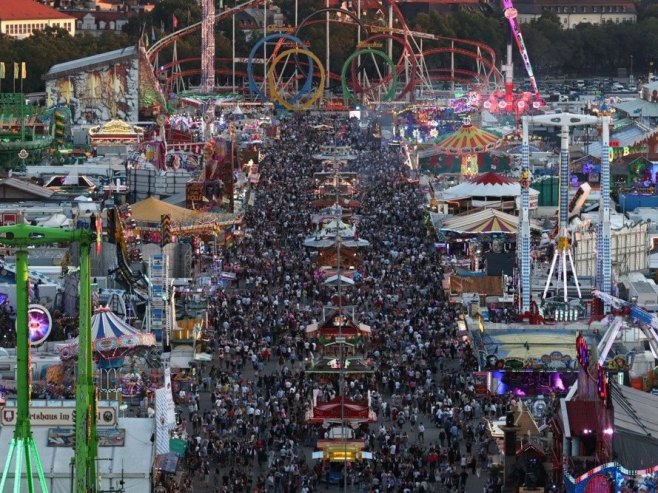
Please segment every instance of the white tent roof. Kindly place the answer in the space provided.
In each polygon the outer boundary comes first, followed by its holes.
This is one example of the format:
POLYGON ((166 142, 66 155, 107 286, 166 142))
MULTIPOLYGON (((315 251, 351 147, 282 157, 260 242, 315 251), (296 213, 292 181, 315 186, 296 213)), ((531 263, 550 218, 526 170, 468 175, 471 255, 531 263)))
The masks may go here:
POLYGON ((65 215, 60 213, 56 213, 39 224, 39 226, 48 227, 52 227, 56 228, 61 227, 67 227, 71 225, 71 220, 65 215))
POLYGON ((324 282, 325 285, 333 286, 337 286, 338 284, 351 286, 354 285, 354 280, 348 277, 340 275, 334 275, 327 278, 324 282))
MULTIPOLYGON (((154 458, 154 445, 150 440, 153 429, 153 419, 145 418, 124 418, 118 417, 118 429, 125 429, 125 443, 123 447, 99 447, 97 469, 102 482, 100 490, 110 490, 110 479, 115 487, 123 476, 126 493, 142 493, 149 490, 149 479, 154 458)), ((48 446, 48 426, 32 426, 32 431, 37 447, 50 493, 67 493, 71 491, 71 460, 74 454, 74 448, 48 446)), ((0 430, 0 456, 6 458, 15 427, 3 426, 0 430)), ((8 483, 13 485, 13 466, 8 476, 8 483)), ((24 480, 20 491, 27 491, 27 484, 24 480)), ((38 484, 38 478, 35 471, 33 475, 35 484, 38 484)))
POLYGON ((334 236, 339 233, 341 237, 349 237, 354 236, 354 229, 348 224, 341 220, 333 219, 327 223, 323 226, 320 232, 320 237, 334 236))
MULTIPOLYGON (((442 200, 453 200, 461 198, 476 197, 515 197, 520 196, 521 190, 521 186, 518 181, 498 175, 494 173, 487 173, 471 180, 463 182, 455 186, 437 193, 437 199, 442 200)), ((529 192, 531 196, 536 196, 540 192, 530 187, 529 192)))

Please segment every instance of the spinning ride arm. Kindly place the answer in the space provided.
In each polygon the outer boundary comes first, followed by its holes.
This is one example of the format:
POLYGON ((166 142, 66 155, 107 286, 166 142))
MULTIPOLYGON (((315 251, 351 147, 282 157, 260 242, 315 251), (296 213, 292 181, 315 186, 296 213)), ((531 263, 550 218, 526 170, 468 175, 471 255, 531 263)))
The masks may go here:
POLYGON ((513 35, 530 81, 531 87, 537 101, 542 101, 532 67, 523 38, 518 20, 518 13, 513 5, 512 0, 502 0, 505 18, 507 18, 513 35))
POLYGON ((625 300, 616 297, 598 290, 594 290, 591 294, 605 303, 618 310, 628 309, 630 317, 639 324, 641 329, 648 340, 650 348, 655 358, 658 358, 658 316, 647 311, 625 300))

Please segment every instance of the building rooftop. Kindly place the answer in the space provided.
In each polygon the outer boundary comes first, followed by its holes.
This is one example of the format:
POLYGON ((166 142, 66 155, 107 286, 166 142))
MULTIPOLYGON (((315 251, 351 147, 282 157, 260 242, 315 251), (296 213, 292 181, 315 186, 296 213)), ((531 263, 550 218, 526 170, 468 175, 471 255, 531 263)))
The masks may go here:
POLYGON ((0 22, 24 20, 47 20, 54 19, 73 20, 71 16, 63 13, 53 8, 41 4, 32 0, 2 0, 0 3, 0 22))
POLYGON ((136 57, 138 52, 136 46, 130 46, 125 48, 120 49, 74 60, 54 65, 50 69, 43 77, 45 80, 54 79, 65 75, 69 72, 77 71, 83 68, 91 68, 105 65, 111 62, 117 62, 136 57))

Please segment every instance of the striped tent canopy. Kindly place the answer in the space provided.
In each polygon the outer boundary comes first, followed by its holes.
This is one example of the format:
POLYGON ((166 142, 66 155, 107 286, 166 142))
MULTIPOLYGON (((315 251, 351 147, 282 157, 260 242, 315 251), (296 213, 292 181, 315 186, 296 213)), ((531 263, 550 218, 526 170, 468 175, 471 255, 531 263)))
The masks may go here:
POLYGON ((435 149, 439 154, 458 155, 464 155, 487 152, 496 148, 500 142, 500 138, 494 134, 487 132, 469 123, 463 125, 459 130, 449 135, 435 145, 435 149))
MULTIPOLYGON (((156 343, 155 334, 142 332, 135 329, 105 307, 100 307, 92 317, 92 348, 97 365, 105 367, 114 366, 111 362, 115 362, 120 366, 123 358, 141 348, 153 347, 156 343)), ((78 338, 67 344, 61 345, 57 348, 62 360, 72 359, 78 352, 78 338)))
MULTIPOLYGON (((453 217, 445 220, 440 229, 444 231, 448 231, 465 234, 493 233, 510 234, 517 234, 519 217, 494 209, 484 209, 484 210, 464 216, 453 217)), ((535 224, 531 224, 531 228, 536 229, 541 229, 535 224)))

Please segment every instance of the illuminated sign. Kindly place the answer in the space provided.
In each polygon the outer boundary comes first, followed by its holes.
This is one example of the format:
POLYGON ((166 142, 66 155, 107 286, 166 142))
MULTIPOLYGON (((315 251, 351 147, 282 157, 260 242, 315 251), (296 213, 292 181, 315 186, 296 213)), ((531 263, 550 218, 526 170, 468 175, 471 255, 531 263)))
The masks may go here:
POLYGON ((36 304, 30 304, 28 308, 28 325, 29 341, 31 345, 38 345, 44 342, 50 334, 52 330, 52 320, 49 311, 44 306, 36 304))
POLYGON ((611 161, 618 158, 638 154, 647 154, 647 149, 646 145, 638 145, 636 146, 610 147, 609 152, 609 158, 611 161))

